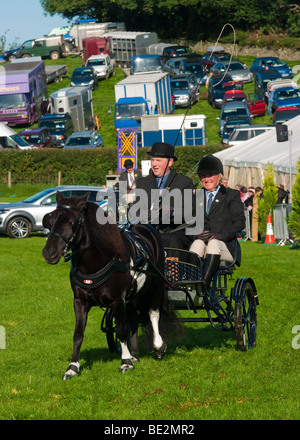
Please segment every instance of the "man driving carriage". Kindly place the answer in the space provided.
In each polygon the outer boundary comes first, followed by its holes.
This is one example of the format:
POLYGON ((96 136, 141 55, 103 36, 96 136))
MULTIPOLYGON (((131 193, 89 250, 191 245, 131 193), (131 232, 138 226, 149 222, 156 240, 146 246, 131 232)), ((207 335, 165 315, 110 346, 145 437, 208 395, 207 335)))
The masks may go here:
MULTIPOLYGON (((221 260, 231 263, 234 259, 236 235, 245 228, 245 219, 244 208, 237 190, 222 186, 220 182, 223 177, 223 166, 220 160, 211 154, 209 156, 203 157, 199 163, 197 172, 205 192, 204 231, 194 237, 196 238, 189 249, 204 259, 203 272, 203 279, 205 287, 208 289, 213 276, 217 269, 221 260)), ((236 263, 239 267, 241 259, 241 250, 238 242, 238 249, 236 263)))
POLYGON ((186 227, 189 222, 186 217, 192 218, 192 203, 193 183, 190 178, 176 172, 171 168, 174 162, 178 159, 174 154, 174 147, 168 143, 160 142, 155 142, 148 153, 151 157, 151 170, 149 175, 138 179, 136 183, 136 189, 145 191, 144 209, 147 210, 147 216, 152 224, 156 225, 161 235, 164 246, 173 248, 188 249, 191 243, 191 235, 186 235, 186 227), (189 190, 191 198, 185 202, 184 198, 185 194, 185 190, 189 190), (186 216, 184 215, 184 207, 186 216), (170 197, 171 193, 174 196, 170 197))

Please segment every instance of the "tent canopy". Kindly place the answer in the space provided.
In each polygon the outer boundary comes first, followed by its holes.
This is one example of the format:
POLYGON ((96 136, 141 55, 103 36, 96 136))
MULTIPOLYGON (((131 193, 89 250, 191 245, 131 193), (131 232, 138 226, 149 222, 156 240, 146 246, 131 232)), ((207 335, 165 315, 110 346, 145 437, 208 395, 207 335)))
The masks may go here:
POLYGON ((229 179, 229 185, 233 187, 237 184, 241 184, 245 186, 259 186, 263 187, 264 171, 267 164, 272 164, 275 174, 276 184, 282 183, 291 192, 290 186, 293 186, 297 172, 296 166, 300 156, 300 115, 285 123, 288 127, 288 140, 283 142, 278 142, 277 137, 276 130, 272 130, 251 139, 240 144, 214 154, 222 161, 224 168, 224 175, 229 179))

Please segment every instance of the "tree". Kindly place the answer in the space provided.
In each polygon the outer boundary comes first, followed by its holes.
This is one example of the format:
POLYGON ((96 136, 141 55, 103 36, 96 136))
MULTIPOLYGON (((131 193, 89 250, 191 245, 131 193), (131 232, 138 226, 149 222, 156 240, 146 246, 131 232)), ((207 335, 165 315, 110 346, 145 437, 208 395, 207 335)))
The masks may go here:
POLYGON ((293 234, 294 235, 294 239, 299 242, 300 240, 300 160, 297 165, 298 172, 297 173, 295 183, 293 187, 292 194, 292 210, 289 217, 287 224, 289 229, 293 234))
POLYGON ((51 15, 59 14, 66 18, 71 19, 75 17, 86 18, 97 18, 100 22, 113 21, 124 21, 128 30, 145 31, 156 31, 161 39, 174 38, 186 38, 191 40, 213 38, 218 36, 224 24, 229 22, 238 30, 249 31, 261 28, 266 30, 270 29, 284 31, 291 26, 295 29, 298 22, 299 14, 297 8, 291 7, 288 0, 274 0, 270 4, 270 0, 250 0, 241 4, 235 0, 107 0, 40 0, 43 10, 51 15))
POLYGON ((266 233, 267 224, 268 216, 271 215, 272 222, 273 224, 273 209, 277 202, 277 188, 275 182, 275 174, 273 168, 271 164, 267 164, 265 171, 264 177, 263 190, 263 197, 258 200, 258 218, 259 226, 258 224, 259 231, 261 235, 265 235, 266 233))

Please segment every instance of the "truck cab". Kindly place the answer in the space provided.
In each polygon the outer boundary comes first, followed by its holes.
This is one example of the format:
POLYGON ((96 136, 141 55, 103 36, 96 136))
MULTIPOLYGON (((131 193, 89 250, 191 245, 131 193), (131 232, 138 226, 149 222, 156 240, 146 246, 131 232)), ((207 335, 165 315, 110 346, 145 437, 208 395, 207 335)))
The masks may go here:
POLYGON ((115 106, 115 127, 116 131, 126 128, 129 129, 133 128, 137 130, 138 144, 141 144, 141 124, 142 116, 150 114, 148 102, 144 98, 140 97, 133 97, 131 98, 120 98, 115 106))
POLYGON ((162 65, 161 58, 159 55, 155 55, 147 54, 149 55, 145 55, 135 56, 131 58, 131 62, 130 71, 131 75, 143 74, 148 73, 153 73, 162 72, 162 65))

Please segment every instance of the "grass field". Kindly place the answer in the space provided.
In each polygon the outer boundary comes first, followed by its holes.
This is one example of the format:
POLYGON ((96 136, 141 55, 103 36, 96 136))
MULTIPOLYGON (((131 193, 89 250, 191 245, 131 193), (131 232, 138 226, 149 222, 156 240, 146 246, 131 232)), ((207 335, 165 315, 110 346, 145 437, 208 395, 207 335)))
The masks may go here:
POLYGON ((141 361, 131 373, 119 374, 120 357, 108 351, 105 336, 99 328, 103 311, 97 307, 91 310, 81 352, 81 373, 79 377, 63 382, 62 377, 70 361, 74 320, 71 289, 69 283, 69 263, 60 262, 57 266, 47 265, 41 255, 46 237, 33 236, 28 239, 14 240, 4 237, 0 238, 1 254, 0 320, 2 339, 0 353, 0 420, 9 420, 198 420, 299 420, 299 373, 300 357, 299 338, 292 332, 300 322, 299 291, 300 253, 286 246, 265 246, 259 243, 242 242, 243 263, 233 277, 253 277, 259 294, 257 347, 244 353, 236 350, 233 332, 217 332, 207 324, 185 324, 186 334, 182 341, 176 340, 169 341, 168 353, 161 362, 145 349, 141 335, 141 361), (3 349, 3 329, 6 333, 6 345, 3 349))

